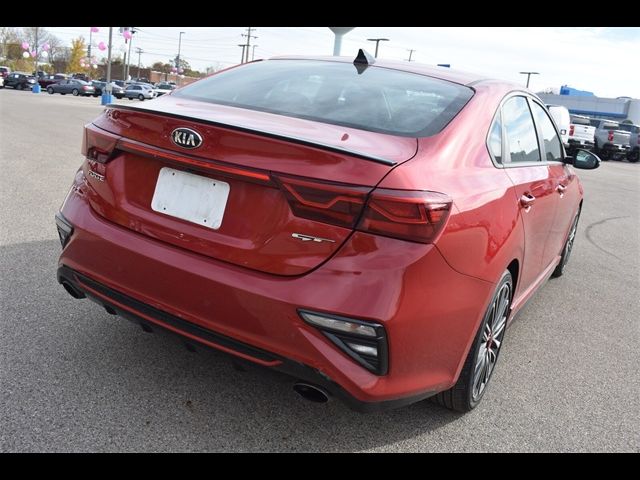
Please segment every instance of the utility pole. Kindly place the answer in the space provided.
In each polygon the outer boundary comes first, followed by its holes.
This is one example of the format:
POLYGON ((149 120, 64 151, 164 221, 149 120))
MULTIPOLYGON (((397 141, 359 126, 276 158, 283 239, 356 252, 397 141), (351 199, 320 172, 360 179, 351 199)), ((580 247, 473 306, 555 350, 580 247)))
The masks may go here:
POLYGON ((92 39, 92 35, 93 31, 91 27, 90 29, 90 37, 88 47, 87 57, 89 58, 89 62, 91 63, 91 57, 92 39))
POLYGON ((141 55, 143 52, 143 51, 139 46, 136 50, 138 54, 138 59, 137 74, 138 79, 140 76, 140 71, 141 55))
POLYGON ((131 33, 132 35, 130 40, 129 41, 129 46, 126 64, 125 80, 128 80, 129 72, 129 67, 131 56, 131 49, 133 41, 133 34, 136 34, 135 27, 130 27, 131 29, 131 33))
POLYGON ((252 47, 252 55, 251 60, 253 61, 255 57, 255 48, 259 45, 255 45, 255 43, 252 47))
POLYGON ((244 63, 245 54, 246 44, 238 44, 239 47, 242 47, 241 64, 244 63))
POLYGON ((412 56, 413 52, 417 51, 414 49, 406 49, 410 52, 409 55, 408 62, 411 62, 412 60, 412 56))
POLYGON ((176 83, 180 84, 179 83, 178 78, 179 80, 180 61, 181 47, 181 38, 184 33, 185 35, 185 32, 180 32, 179 35, 179 43, 178 54, 176 58, 176 83))
POLYGON ((128 59, 127 54, 126 50, 123 54, 124 58, 124 61, 122 67, 123 80, 126 81, 127 81, 127 70, 126 72, 128 59))
POLYGON ((531 72, 527 71, 525 72, 520 72, 520 74, 527 75, 527 79, 526 88, 529 88, 530 78, 531 75, 535 75, 540 73, 538 72, 531 72))
POLYGON ((378 54, 379 42, 384 41, 389 41, 389 39, 387 38, 370 38, 366 40, 368 41, 372 41, 376 42, 375 52, 374 57, 376 57, 377 59, 378 54))
POLYGON ((249 61, 249 54, 250 44, 251 38, 257 39, 259 37, 252 35, 251 34, 252 30, 256 30, 251 28, 253 27, 248 27, 247 30, 247 34, 241 34, 241 36, 246 37, 247 37, 245 52, 243 56, 246 56, 246 60, 240 63, 245 63, 249 61))

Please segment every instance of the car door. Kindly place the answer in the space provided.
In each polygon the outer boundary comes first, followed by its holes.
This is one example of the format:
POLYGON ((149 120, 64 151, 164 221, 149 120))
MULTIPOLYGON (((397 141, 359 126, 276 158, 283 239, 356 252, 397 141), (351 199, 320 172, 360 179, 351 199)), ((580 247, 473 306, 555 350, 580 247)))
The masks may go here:
POLYGON ((562 161, 565 154, 561 144, 561 140, 556 127, 543 107, 535 99, 529 99, 535 122, 540 144, 542 148, 543 158, 547 164, 548 172, 558 199, 556 213, 547 246, 549 250, 545 255, 553 257, 560 254, 577 210, 580 196, 578 183, 573 169, 562 161))
POLYGON ((515 94, 505 100, 502 106, 502 119, 504 131, 505 150, 504 167, 514 186, 515 195, 520 207, 520 218, 523 224, 525 235, 524 256, 520 277, 520 291, 524 291, 536 283, 545 269, 550 265, 554 258, 547 245, 554 222, 559 197, 556 191, 555 179, 550 178, 548 166, 543 159, 536 129, 527 97, 523 95, 515 94))

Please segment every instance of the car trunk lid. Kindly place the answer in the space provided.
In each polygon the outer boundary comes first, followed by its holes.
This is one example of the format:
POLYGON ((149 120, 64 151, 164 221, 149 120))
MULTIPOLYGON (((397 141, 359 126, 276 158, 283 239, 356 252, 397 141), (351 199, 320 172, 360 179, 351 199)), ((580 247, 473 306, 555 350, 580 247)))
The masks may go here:
POLYGON ((417 139, 371 132, 268 113, 164 96, 148 104, 134 107, 109 106, 102 115, 86 128, 83 151, 89 158, 83 167, 90 187, 89 201, 96 212, 111 221, 144 235, 206 256, 268 273, 283 275, 301 275, 318 266, 335 253, 352 232, 367 195, 394 166, 415 156, 417 139), (218 228, 164 213, 152 206, 162 171, 190 175, 186 182, 203 178, 228 190, 218 228), (187 150, 175 143, 171 134, 179 128, 191 129, 201 136, 203 145, 187 150))

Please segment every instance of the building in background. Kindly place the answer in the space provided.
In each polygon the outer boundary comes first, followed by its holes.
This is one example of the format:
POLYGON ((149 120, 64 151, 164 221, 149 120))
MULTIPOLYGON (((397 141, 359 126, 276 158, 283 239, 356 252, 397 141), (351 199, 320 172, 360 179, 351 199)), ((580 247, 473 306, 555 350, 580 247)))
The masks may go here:
POLYGON ((614 120, 620 122, 627 120, 637 125, 640 125, 640 99, 634 99, 630 97, 606 98, 601 98, 596 96, 591 92, 580 90, 565 85, 560 88, 559 94, 547 93, 538 93, 538 96, 547 104, 562 105, 566 107, 571 113, 585 115, 596 118, 601 118, 614 120))

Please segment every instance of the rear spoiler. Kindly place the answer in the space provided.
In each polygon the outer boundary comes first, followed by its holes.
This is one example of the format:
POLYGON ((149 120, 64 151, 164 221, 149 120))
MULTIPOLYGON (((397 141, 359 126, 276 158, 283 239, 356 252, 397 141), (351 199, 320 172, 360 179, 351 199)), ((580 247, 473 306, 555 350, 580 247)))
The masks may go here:
POLYGON ((190 121, 197 121, 206 124, 259 135, 266 137, 284 140, 301 145, 309 146, 325 150, 349 155, 366 160, 390 166, 395 166, 398 162, 384 158, 350 149, 343 148, 308 139, 280 134, 263 130, 253 129, 247 126, 213 121, 196 117, 177 114, 142 107, 128 106, 117 104, 108 104, 104 107, 114 109, 140 111, 146 113, 151 113, 173 118, 190 121))

